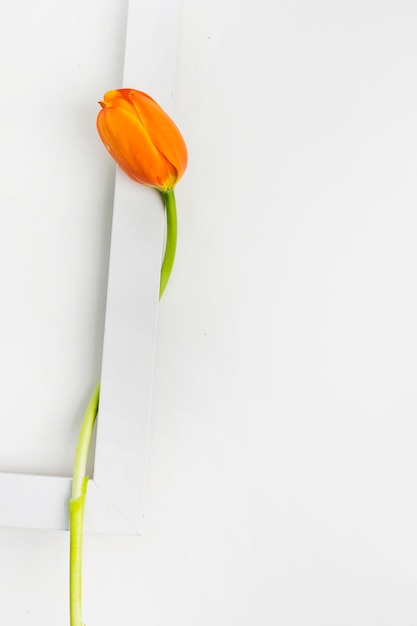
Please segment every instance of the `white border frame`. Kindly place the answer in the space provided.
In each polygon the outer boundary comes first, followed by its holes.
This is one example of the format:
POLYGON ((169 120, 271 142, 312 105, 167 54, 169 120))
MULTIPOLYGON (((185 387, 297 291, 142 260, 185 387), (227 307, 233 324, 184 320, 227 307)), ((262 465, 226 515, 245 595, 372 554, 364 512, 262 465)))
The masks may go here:
MULTIPOLYGON (((100 403, 93 476, 88 485, 84 526, 87 532, 139 533, 141 524, 150 410, 164 222, 162 199, 156 191, 136 185, 118 168, 116 180, 102 366, 100 403)), ((126 40, 124 86, 138 88, 153 95, 169 113, 172 107, 180 14, 180 0, 154 0, 150 2, 130 0, 126 40)), ((0 526, 68 530, 68 503, 71 491, 71 477, 0 473, 0 526)))

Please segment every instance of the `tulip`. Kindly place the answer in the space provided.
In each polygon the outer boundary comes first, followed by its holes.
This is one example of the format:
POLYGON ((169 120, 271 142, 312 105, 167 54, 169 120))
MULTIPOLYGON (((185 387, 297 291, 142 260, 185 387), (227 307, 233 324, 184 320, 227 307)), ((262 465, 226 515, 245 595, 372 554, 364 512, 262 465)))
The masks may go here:
MULTIPOLYGON (((176 252, 177 228, 176 205, 174 187, 185 171, 187 164, 187 151, 183 138, 173 122, 152 98, 142 92, 130 89, 121 89, 107 92, 100 104, 102 108, 97 117, 97 128, 101 139, 111 155, 119 165, 134 181, 156 188, 161 192, 165 206, 167 226, 165 252, 161 269, 160 290, 159 294, 161 298, 170 277, 176 252)), ((82 424, 78 441, 73 473, 72 494, 69 506, 70 520, 70 626, 82 626, 82 549, 84 508, 88 478, 85 473, 92 432, 98 410, 100 387, 99 382, 90 400, 82 424)))
POLYGON ((97 117, 97 127, 100 137, 110 154, 127 175, 135 181, 158 189, 163 192, 173 189, 185 171, 187 164, 187 151, 185 143, 176 125, 153 99, 144 93, 133 89, 108 90, 100 104, 102 108, 97 117))
POLYGON ((187 149, 183 138, 175 124, 154 100, 145 93, 132 89, 118 89, 107 92, 99 103, 102 108, 97 117, 97 128, 101 139, 112 157, 131 179, 142 184, 156 188, 162 193, 166 211, 167 229, 165 253, 161 270, 160 297, 162 296, 172 271, 176 250, 177 228, 176 206, 174 188, 184 173, 187 166, 187 149))

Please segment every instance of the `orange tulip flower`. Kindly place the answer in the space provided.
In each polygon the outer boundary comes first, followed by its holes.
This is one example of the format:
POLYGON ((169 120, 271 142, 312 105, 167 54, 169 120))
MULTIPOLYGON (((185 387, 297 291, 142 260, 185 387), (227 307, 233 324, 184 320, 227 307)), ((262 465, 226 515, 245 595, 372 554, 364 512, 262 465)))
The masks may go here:
MULTIPOLYGON (((100 136, 109 153, 126 173, 135 181, 158 189, 163 198, 166 216, 166 231, 165 252, 161 268, 159 298, 163 295, 172 271, 176 252, 177 234, 177 219, 174 187, 185 171, 187 164, 187 151, 183 138, 173 122, 153 99, 144 93, 133 89, 121 89, 107 92, 100 104, 102 108, 97 117, 97 128, 100 136)), ((97 415, 100 391, 100 384, 98 384, 90 400, 83 421, 78 441, 73 475, 71 499, 69 503, 70 521, 70 620, 71 626, 78 626, 82 625, 82 548, 84 508, 88 478, 85 474, 88 452, 93 428, 97 415)))
POLYGON ((153 99, 144 93, 133 89, 108 90, 100 104, 102 108, 97 117, 97 127, 100 137, 110 154, 128 176, 137 182, 156 188, 163 192, 173 189, 185 171, 187 164, 187 151, 185 143, 176 125, 153 99))

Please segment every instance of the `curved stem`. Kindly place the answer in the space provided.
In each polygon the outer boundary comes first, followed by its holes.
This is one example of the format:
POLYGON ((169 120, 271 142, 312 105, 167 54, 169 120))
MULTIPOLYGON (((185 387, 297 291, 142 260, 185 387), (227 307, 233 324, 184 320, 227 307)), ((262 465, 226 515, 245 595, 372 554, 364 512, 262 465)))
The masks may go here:
MULTIPOLYGON (((82 554, 84 509, 88 478, 86 474, 86 467, 92 432, 98 411, 100 388, 99 382, 88 404, 82 423, 78 441, 74 464, 71 499, 69 504, 70 512, 70 626, 83 626, 82 621, 82 554)), ((169 280, 175 260, 177 237, 177 226, 176 203, 174 189, 162 193, 165 206, 167 226, 166 245, 161 271, 159 300, 161 299, 169 280)))
POLYGON ((82 554, 84 507, 88 478, 86 474, 86 465, 92 432, 98 410, 100 387, 100 382, 93 393, 86 410, 83 420, 79 436, 75 458, 72 486, 72 494, 69 506, 70 512, 70 626, 82 626, 82 554))
POLYGON ((161 270, 160 287, 160 298, 162 297, 170 277, 174 263, 176 251, 177 237, 177 222, 176 203, 174 190, 172 189, 162 193, 165 205, 167 226, 166 242, 164 258, 161 270))
POLYGON ((82 555, 84 512, 85 499, 88 477, 85 477, 82 483, 81 494, 77 499, 71 499, 69 504, 70 514, 70 622, 71 626, 82 626, 82 555))
POLYGON ((100 387, 99 382, 92 395, 83 418, 76 451, 72 484, 72 500, 76 500, 82 493, 83 484, 86 473, 86 466, 91 436, 98 410, 100 387))

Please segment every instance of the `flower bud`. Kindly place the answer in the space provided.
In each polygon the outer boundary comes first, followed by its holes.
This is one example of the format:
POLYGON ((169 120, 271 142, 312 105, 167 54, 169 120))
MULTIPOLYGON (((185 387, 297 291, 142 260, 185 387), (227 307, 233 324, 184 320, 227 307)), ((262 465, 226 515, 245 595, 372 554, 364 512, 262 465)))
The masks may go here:
POLYGON ((154 100, 144 93, 133 89, 121 89, 107 92, 100 104, 102 108, 97 117, 97 129, 101 139, 110 154, 122 169, 135 181, 158 189, 163 192, 172 189, 183 175, 187 165, 187 150, 184 140, 175 124, 154 100))

